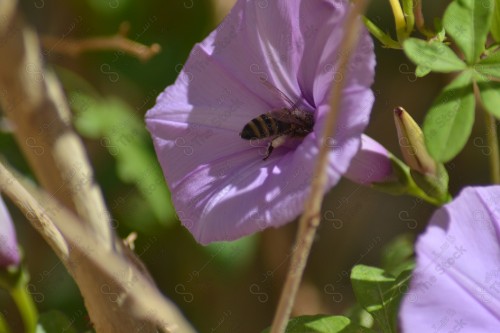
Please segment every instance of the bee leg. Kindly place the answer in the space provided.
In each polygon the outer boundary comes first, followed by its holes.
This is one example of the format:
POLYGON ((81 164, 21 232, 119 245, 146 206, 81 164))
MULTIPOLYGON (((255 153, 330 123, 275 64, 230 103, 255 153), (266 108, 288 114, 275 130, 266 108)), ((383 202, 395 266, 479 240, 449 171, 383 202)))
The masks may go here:
POLYGON ((270 155, 274 149, 273 142, 274 141, 270 141, 267 147, 266 153, 263 159, 264 162, 270 155))
POLYGON ((286 136, 284 135, 280 135, 271 140, 268 145, 266 153, 263 159, 264 162, 270 155, 274 149, 282 145, 286 140, 286 136))

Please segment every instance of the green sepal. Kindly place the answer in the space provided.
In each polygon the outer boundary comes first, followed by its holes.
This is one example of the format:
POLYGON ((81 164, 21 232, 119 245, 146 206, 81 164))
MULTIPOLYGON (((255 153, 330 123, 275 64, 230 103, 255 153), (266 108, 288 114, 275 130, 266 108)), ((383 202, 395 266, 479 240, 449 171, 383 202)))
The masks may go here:
POLYGON ((434 205, 439 206, 449 201, 448 200, 442 201, 436 198, 428 196, 415 182, 411 174, 410 168, 402 161, 389 152, 389 157, 391 161, 393 169, 393 172, 395 176, 393 180, 384 182, 372 183, 371 187, 376 190, 393 195, 410 195, 421 199, 434 205))
POLYGON ((451 198, 450 194, 448 192, 448 187, 449 177, 445 167, 442 163, 437 163, 437 175, 433 175, 423 174, 415 170, 410 170, 410 173, 417 186, 423 191, 430 197, 434 198, 441 202, 449 202, 451 198))

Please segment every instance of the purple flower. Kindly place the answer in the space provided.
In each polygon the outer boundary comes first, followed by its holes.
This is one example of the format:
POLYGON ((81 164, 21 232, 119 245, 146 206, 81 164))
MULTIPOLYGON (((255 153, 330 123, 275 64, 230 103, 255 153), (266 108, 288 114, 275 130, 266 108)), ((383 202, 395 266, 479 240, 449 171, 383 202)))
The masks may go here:
POLYGON ((434 215, 425 233, 419 239, 416 246, 417 264, 409 291, 403 300, 400 315, 401 324, 404 333, 438 332, 487 333, 500 331, 500 185, 489 187, 472 187, 464 189, 456 199, 439 209, 434 215))
POLYGON ((369 185, 375 183, 382 183, 396 180, 396 176, 393 168, 390 154, 385 147, 367 135, 362 135, 361 147, 352 160, 350 165, 344 176, 354 182, 364 185, 369 185))
POLYGON ((345 0, 265 0, 259 1, 239 0, 226 19, 202 42, 195 46, 174 85, 168 87, 158 98, 157 103, 146 115, 146 124, 153 138, 156 151, 172 194, 172 199, 180 220, 200 243, 235 239, 271 226, 280 226, 295 219, 301 212, 310 190, 310 183, 326 115, 330 108, 328 99, 333 81, 346 80, 335 137, 330 139, 331 155, 325 192, 338 182, 360 145, 361 134, 367 125, 374 97, 370 87, 373 81, 375 60, 372 41, 364 30, 358 46, 352 55, 347 76, 343 77, 337 72, 337 61, 341 52, 339 44, 344 34, 343 23, 350 5, 345 0), (243 127, 253 119, 272 110, 292 108, 278 90, 288 97, 297 108, 313 115, 314 125, 310 132, 296 138, 289 138, 264 161, 270 139, 256 140, 245 140, 240 137, 243 127))
POLYGON ((15 230, 9 213, 1 197, 0 198, 0 268, 5 267, 11 265, 15 265, 19 264, 20 258, 19 250, 18 250, 15 230))

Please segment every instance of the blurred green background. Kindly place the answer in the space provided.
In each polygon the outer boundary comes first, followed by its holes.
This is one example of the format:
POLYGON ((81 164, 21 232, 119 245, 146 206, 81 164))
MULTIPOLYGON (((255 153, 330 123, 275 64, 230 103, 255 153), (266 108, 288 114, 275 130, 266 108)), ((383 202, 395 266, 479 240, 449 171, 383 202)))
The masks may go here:
MULTIPOLYGON (((163 51, 145 63, 119 51, 89 52, 73 57, 45 49, 46 63, 60 76, 74 114, 74 124, 83 137, 99 183, 112 214, 114 226, 122 237, 137 230, 136 251, 149 268, 160 289, 176 303, 200 332, 258 332, 270 324, 288 264, 290 250, 295 234, 295 223, 232 243, 222 243, 204 247, 198 245, 180 224, 169 202, 169 194, 154 155, 152 144, 143 124, 143 115, 154 103, 156 96, 175 79, 192 46, 213 30, 231 6, 233 1, 215 0, 136 1, 128 0, 37 0, 20 2, 24 15, 41 35, 59 38, 82 38, 115 34, 123 21, 131 23, 130 38, 146 45, 159 43, 163 51)), ((379 265, 383 246, 400 234, 417 235, 425 226, 434 208, 411 197, 393 197, 343 180, 325 199, 322 223, 314 245, 294 314, 343 313, 353 304, 349 280, 350 268, 356 264, 379 265)), ((377 139, 396 155, 400 156, 392 113, 394 106, 403 105, 419 123, 435 97, 450 78, 445 75, 432 74, 418 81, 413 74, 414 67, 400 51, 383 49, 377 44, 376 101, 367 133, 377 139)), ((89 327, 87 314, 77 288, 52 252, 9 201, 32 280, 28 287, 41 312, 56 308, 75 320, 74 326, 79 333, 89 327)), ((486 136, 482 118, 478 117, 471 139, 466 149, 448 166, 452 195, 466 185, 488 183, 486 136)), ((0 151, 17 168, 29 176, 30 171, 10 134, 2 132, 0 136, 0 151)), ((368 16, 384 30, 394 31, 388 1, 373 1, 368 16)), ((12 301, 0 290, 0 309, 20 333, 22 325, 12 301)), ((428 21, 442 13, 449 1, 424 1, 424 11, 428 21)))

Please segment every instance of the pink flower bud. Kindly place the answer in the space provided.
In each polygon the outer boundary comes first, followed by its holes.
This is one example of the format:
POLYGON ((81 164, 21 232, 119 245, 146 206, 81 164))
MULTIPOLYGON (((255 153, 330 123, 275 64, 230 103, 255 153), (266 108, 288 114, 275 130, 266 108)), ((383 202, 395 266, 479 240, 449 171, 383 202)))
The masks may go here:
POLYGON ((17 246, 17 242, 16 235, 12 220, 8 211, 3 201, 0 196, 0 268, 12 265, 16 265, 19 264, 20 258, 20 254, 17 246))
POLYGON ((391 160, 390 153, 379 143, 370 137, 362 134, 361 147, 352 160, 348 170, 344 176, 354 182, 364 185, 369 185, 375 183, 382 183, 395 180, 395 177, 391 160))

